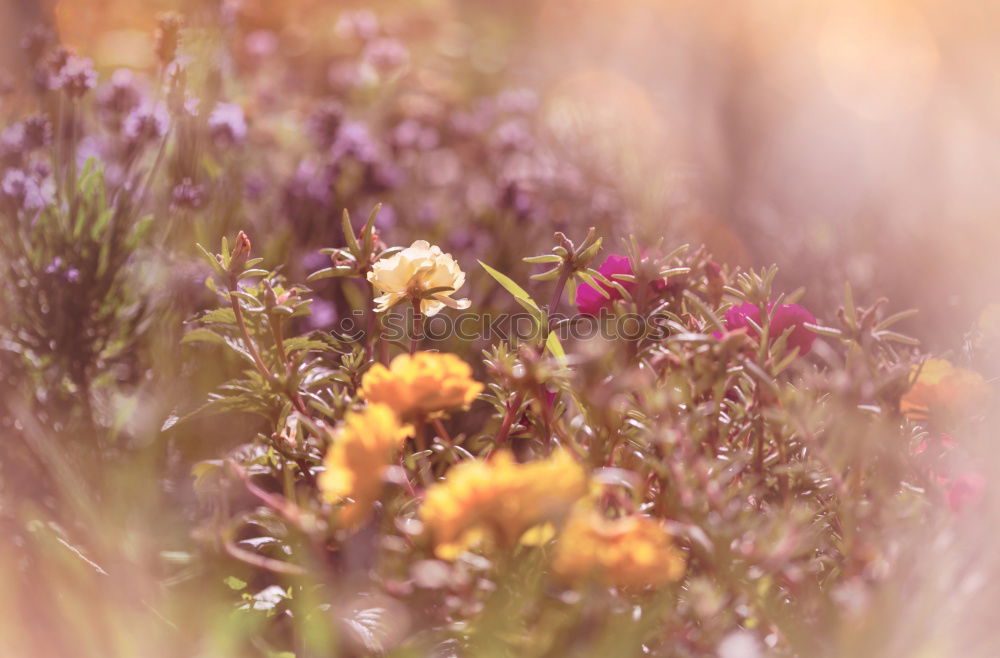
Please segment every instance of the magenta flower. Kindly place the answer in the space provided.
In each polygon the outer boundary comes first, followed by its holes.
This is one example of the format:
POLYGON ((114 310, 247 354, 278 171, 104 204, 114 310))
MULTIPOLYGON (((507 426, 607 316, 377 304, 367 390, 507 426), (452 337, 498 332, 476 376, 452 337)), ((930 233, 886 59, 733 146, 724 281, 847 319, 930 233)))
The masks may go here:
MULTIPOLYGON (((801 356, 810 351, 816 335, 804 326, 805 323, 815 323, 815 317, 805 308, 796 304, 777 305, 773 303, 768 306, 771 317, 769 333, 771 343, 790 328, 794 328, 788 338, 787 345, 789 349, 797 347, 801 356)), ((732 331, 746 328, 752 336, 757 332, 749 325, 749 319, 758 325, 762 324, 760 309, 757 305, 747 302, 728 309, 724 317, 727 330, 732 331)))
MULTIPOLYGON (((600 291, 588 284, 583 284, 577 289, 576 301, 578 309, 582 314, 597 315, 600 310, 611 305, 613 301, 622 298, 619 290, 615 287, 598 282, 599 286, 608 293, 609 297, 603 296, 600 291)), ((614 254, 610 254, 600 266, 598 271, 609 281, 615 281, 612 275, 621 274, 633 275, 631 266, 627 257, 614 254)), ((636 284, 630 282, 618 281, 630 294, 636 284)))
POLYGON ((948 505, 953 513, 960 513, 969 505, 981 499, 986 486, 986 481, 983 476, 974 472, 959 476, 950 482, 945 489, 945 497, 948 505))

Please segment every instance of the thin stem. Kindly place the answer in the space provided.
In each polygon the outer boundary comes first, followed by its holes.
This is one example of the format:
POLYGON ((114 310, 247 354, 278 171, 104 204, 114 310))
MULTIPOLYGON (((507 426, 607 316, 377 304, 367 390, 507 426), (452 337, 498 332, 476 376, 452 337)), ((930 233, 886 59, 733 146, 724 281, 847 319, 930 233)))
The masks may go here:
POLYGON ((223 539, 223 545, 227 553, 232 557, 248 564, 252 566, 283 575, 303 575, 306 571, 298 566, 254 553, 238 547, 233 542, 231 538, 227 537, 223 539))
POLYGON ((375 342, 381 339, 381 327, 375 309, 375 304, 374 300, 376 296, 373 286, 368 286, 370 289, 370 302, 366 308, 367 322, 366 349, 366 359, 372 359, 374 352, 375 342))
POLYGON ((413 331, 410 344, 409 353, 411 356, 416 352, 422 339, 423 319, 423 315, 420 308, 421 300, 415 297, 411 300, 413 312, 413 322, 412 327, 413 331))
POLYGON ((450 435, 447 431, 442 422, 439 418, 434 418, 432 422, 438 434, 444 441, 450 445, 454 443, 450 435))
POLYGON ((236 321, 247 349, 251 356, 260 374, 267 380, 271 380, 271 374, 259 353, 255 343, 250 337, 242 312, 241 306, 232 286, 229 297, 236 321))
POLYGON ((281 322, 280 318, 272 314, 268 314, 267 318, 279 357, 286 374, 289 372, 289 363, 285 349, 281 322))
POLYGON ((517 413, 523 402, 525 395, 523 391, 519 391, 515 396, 514 400, 507 405, 505 414, 495 440, 496 445, 502 445, 507 441, 517 413))
POLYGON ((552 318, 557 312, 561 301, 564 289, 572 272, 568 266, 565 265, 558 279, 548 308, 549 328, 551 330, 552 318))

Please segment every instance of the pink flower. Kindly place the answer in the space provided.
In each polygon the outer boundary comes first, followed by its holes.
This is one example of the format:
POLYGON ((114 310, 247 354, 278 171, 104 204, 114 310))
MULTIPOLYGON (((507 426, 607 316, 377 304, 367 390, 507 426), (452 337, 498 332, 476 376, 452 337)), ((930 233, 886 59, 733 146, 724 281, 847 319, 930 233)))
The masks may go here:
POLYGON ((975 472, 954 478, 945 488, 945 497, 948 504, 953 513, 959 513, 968 505, 977 501, 981 498, 986 485, 985 477, 975 472))
MULTIPOLYGON (((622 298, 619 290, 615 287, 598 282, 599 286, 608 293, 609 297, 604 297, 599 291, 589 284, 583 284, 577 289, 576 301, 578 309, 582 314, 597 315, 600 310, 610 306, 613 301, 622 298)), ((616 281, 612 275, 621 274, 633 275, 633 271, 627 257, 614 254, 610 254, 601 265, 598 270, 608 281, 616 281)), ((618 281, 630 294, 634 288, 635 284, 630 282, 618 281)))
MULTIPOLYGON (((768 306, 771 317, 771 322, 769 331, 770 341, 774 341, 790 328, 794 328, 788 338, 787 345, 789 349, 797 347, 801 356, 810 351, 816 335, 804 326, 805 323, 815 323, 815 317, 805 308, 796 304, 777 305, 773 303, 768 306)), ((762 323, 760 309, 757 305, 747 302, 728 309, 724 317, 727 330, 732 331, 747 328, 749 334, 756 335, 756 330, 751 327, 748 319, 759 325, 762 323)))

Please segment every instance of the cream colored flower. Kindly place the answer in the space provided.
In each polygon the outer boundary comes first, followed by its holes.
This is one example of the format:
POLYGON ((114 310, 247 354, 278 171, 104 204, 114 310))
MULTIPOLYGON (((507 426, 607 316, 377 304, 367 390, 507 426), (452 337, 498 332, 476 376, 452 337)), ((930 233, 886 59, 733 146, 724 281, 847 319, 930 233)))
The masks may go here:
POLYGON ((433 246, 423 240, 419 240, 395 255, 375 261, 367 277, 375 289, 382 294, 375 299, 377 312, 384 312, 407 297, 416 296, 421 297, 420 310, 424 316, 433 316, 446 306, 458 309, 467 309, 471 302, 467 299, 452 299, 451 295, 465 284, 465 274, 451 255, 442 252, 438 246, 433 246), (428 297, 423 297, 424 293, 435 288, 450 288, 432 294, 428 297))

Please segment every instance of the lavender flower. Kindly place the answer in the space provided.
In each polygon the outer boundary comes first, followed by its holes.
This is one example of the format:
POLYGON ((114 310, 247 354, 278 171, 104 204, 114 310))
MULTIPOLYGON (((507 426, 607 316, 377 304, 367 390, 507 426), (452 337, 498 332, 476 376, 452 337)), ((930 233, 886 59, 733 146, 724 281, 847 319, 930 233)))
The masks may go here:
POLYGON ((109 83, 101 86, 97 92, 97 104, 102 117, 109 125, 118 126, 124 116, 139 106, 143 97, 135 83, 133 73, 126 69, 119 69, 113 74, 109 83))
POLYGON ((155 52, 160 62, 165 65, 174 60, 180 43, 180 31, 183 24, 182 17, 174 13, 167 13, 158 17, 158 25, 155 36, 156 41, 155 52))
POLYGON ((30 151, 36 150, 44 147, 50 144, 52 136, 52 126, 46 115, 38 114, 24 118, 21 123, 23 129, 22 134, 22 145, 25 150, 30 151))
POLYGON ((184 178, 181 182, 174 187, 171 194, 172 198, 171 207, 175 209, 196 209, 202 207, 204 200, 204 185, 196 184, 189 178, 184 178))
POLYGON ((256 30, 247 35, 244 42, 244 46, 248 54, 254 57, 263 58, 271 55, 278 49, 278 38, 273 31, 261 29, 262 30, 256 30))
POLYGON ((369 164, 374 163, 378 157, 379 149, 368 128, 364 123, 356 121, 349 121, 342 124, 338 132, 336 139, 331 147, 331 156, 335 162, 345 157, 350 156, 361 162, 369 164))
POLYGON ((72 98, 82 97, 85 93, 95 87, 97 80, 97 75, 90 59, 73 55, 69 55, 53 81, 55 88, 62 89, 72 98))
POLYGON ((339 16, 334 28, 337 35, 343 39, 368 40, 376 36, 379 30, 379 22, 377 16, 370 10, 364 8, 351 11, 346 11, 339 16))
POLYGON ((125 119, 123 125, 123 133, 130 142, 137 144, 149 141, 155 141, 161 139, 166 133, 170 124, 170 118, 165 106, 161 103, 153 105, 147 103, 131 111, 125 119))
POLYGON ((46 206, 50 200, 46 190, 33 178, 29 176, 21 169, 9 169, 5 173, 0 184, 0 194, 18 210, 29 211, 35 211, 40 210, 46 206))
POLYGON ((323 103, 307 120, 307 129, 320 148, 327 149, 333 144, 344 117, 344 109, 342 104, 334 100, 323 103))
POLYGON ((405 65, 409 59, 409 51, 402 43, 397 40, 389 38, 382 38, 371 41, 366 47, 363 54, 363 60, 384 76, 390 74, 405 65))
POLYGON ((247 133, 247 126, 242 109, 238 104, 220 102, 213 109, 208 120, 208 126, 213 139, 219 146, 228 146, 243 143, 247 133))

